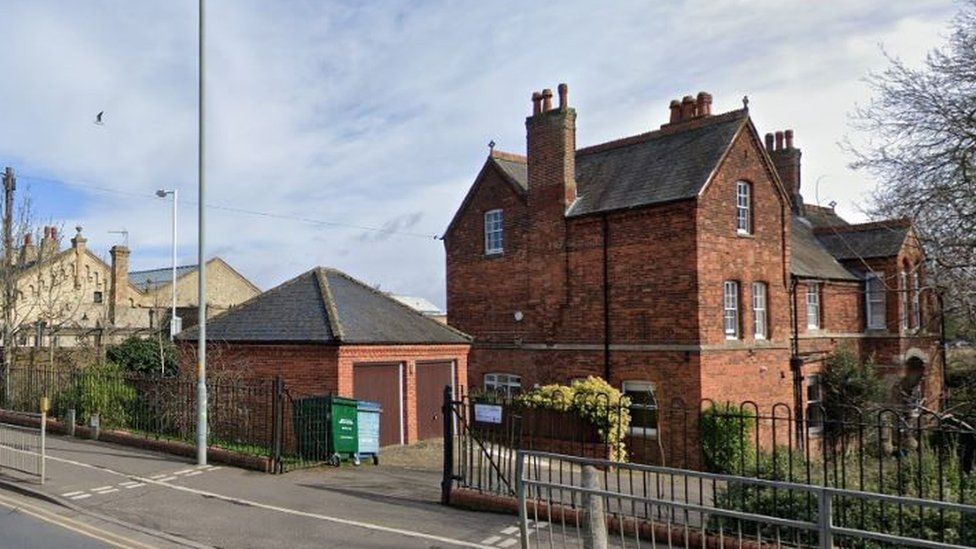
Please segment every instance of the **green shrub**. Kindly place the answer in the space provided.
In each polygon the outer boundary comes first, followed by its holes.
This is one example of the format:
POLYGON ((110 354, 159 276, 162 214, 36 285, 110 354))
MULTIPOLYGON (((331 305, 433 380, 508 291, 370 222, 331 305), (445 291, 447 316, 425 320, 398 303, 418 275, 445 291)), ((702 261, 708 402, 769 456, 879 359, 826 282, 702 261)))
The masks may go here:
POLYGON ((165 375, 174 375, 178 369, 178 354, 176 346, 167 339, 160 340, 154 339, 144 339, 132 336, 121 343, 108 348, 106 354, 107 360, 119 365, 124 371, 158 375, 161 369, 161 363, 164 367, 165 375))
POLYGON ((126 428, 130 422, 132 407, 136 399, 136 389, 124 380, 122 368, 112 363, 105 363, 92 366, 78 373, 72 384, 55 398, 60 416, 68 409, 75 408, 78 419, 85 420, 95 414, 99 415, 101 428, 126 428))
POLYGON ((610 446, 612 459, 622 461, 626 459, 626 452, 624 438, 628 432, 630 424, 629 401, 620 391, 601 378, 591 376, 583 380, 574 381, 570 386, 554 384, 543 386, 515 398, 516 405, 527 408, 544 409, 573 413, 596 426, 602 440, 610 446))
POLYGON ((831 440, 836 440, 849 434, 862 421, 863 415, 886 404, 884 384, 877 374, 877 366, 871 361, 861 362, 853 351, 847 346, 841 346, 827 358, 822 376, 824 425, 824 436, 831 440))
POLYGON ((754 414, 730 404, 714 405, 702 413, 699 422, 702 455, 706 469, 715 473, 728 474, 742 474, 753 469, 756 461, 756 449, 751 436, 756 427, 756 418, 754 414))

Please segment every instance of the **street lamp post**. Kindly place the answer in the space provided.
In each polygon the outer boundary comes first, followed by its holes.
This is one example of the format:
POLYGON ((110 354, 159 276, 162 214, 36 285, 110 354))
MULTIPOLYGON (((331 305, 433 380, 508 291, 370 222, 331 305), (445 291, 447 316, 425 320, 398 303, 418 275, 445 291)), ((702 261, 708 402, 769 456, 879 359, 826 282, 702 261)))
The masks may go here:
POLYGON ((175 336, 181 329, 181 320, 177 314, 177 241, 177 226, 178 190, 165 190, 161 189, 156 192, 157 197, 164 198, 169 195, 173 195, 172 222, 172 271, 171 275, 172 297, 170 327, 170 341, 174 340, 175 336))
POLYGON ((199 465, 207 465, 207 398, 206 375, 206 287, 205 238, 205 123, 205 0, 199 0, 198 34, 198 184, 198 337, 197 356, 198 360, 197 383, 197 461, 199 465))

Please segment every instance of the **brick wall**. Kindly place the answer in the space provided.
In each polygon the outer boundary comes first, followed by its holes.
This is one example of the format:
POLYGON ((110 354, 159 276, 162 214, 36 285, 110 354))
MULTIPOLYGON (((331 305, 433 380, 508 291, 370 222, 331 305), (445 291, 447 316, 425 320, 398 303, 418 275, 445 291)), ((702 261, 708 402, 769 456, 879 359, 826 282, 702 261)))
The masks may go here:
MULTIPOLYGON (((468 345, 343 345, 236 343, 218 343, 208 346, 208 376, 235 375, 248 378, 270 379, 281 376, 289 393, 293 396, 332 394, 349 397, 354 397, 354 365, 374 363, 401 363, 405 365, 403 395, 405 437, 408 444, 417 441, 417 414, 416 371, 418 363, 452 361, 455 365, 455 384, 461 390, 467 386, 468 345)), ((195 344, 184 342, 181 363, 183 371, 195 371, 195 344)))

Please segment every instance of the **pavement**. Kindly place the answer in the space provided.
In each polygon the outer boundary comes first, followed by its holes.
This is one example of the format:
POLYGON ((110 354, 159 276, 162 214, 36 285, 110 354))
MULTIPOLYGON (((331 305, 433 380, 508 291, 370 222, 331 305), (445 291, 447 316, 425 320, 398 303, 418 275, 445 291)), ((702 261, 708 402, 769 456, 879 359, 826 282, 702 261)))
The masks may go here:
POLYGON ((440 474, 436 471, 398 466, 373 466, 307 469, 277 476, 218 465, 198 466, 184 458, 110 444, 49 435, 46 484, 39 486, 28 478, 0 477, 6 484, 37 491, 37 495, 95 519, 111 522, 155 539, 152 546, 229 547, 511 547, 517 544, 517 517, 466 511, 439 505, 440 474))

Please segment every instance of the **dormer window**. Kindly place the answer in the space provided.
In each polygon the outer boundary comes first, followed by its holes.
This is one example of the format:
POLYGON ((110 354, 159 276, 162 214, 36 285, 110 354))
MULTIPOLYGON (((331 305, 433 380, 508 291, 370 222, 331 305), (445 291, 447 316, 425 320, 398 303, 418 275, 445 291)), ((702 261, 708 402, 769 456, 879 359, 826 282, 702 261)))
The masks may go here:
POLYGON ((738 181, 736 188, 736 201, 737 207, 736 211, 737 233, 747 235, 752 233, 751 216, 751 186, 748 182, 738 181))
POLYGON ((485 255, 493 255, 503 253, 504 249, 503 215, 503 210, 499 209, 495 209, 485 213, 484 217, 485 255))

